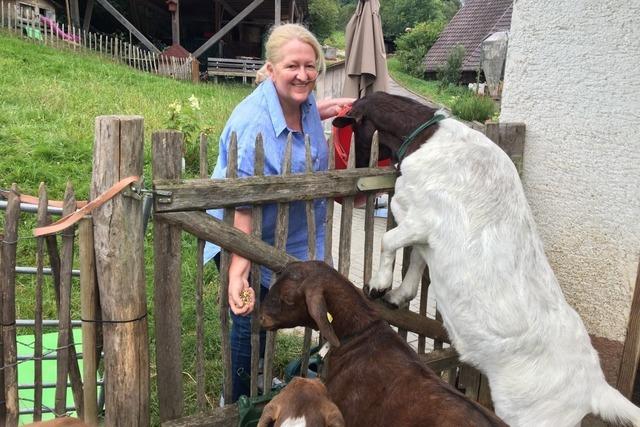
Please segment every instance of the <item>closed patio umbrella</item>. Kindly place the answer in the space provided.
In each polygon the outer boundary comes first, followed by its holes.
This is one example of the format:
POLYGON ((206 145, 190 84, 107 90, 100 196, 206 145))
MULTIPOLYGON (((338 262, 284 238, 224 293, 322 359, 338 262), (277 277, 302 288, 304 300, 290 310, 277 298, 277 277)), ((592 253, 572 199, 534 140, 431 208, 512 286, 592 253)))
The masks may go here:
POLYGON ((388 74, 381 22, 379 13, 380 5, 379 0, 359 0, 356 10, 346 27, 346 46, 345 50, 346 62, 346 73, 342 96, 359 98, 376 91, 388 91, 388 74))

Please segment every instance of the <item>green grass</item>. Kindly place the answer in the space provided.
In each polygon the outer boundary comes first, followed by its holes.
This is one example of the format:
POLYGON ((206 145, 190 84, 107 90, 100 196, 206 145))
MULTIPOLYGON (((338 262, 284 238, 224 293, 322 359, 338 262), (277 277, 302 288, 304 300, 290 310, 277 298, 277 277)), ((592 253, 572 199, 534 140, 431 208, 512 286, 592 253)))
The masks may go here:
MULTIPOLYGON (((217 140, 226 120, 237 103, 253 89, 249 86, 235 85, 192 84, 138 72, 89 53, 77 53, 31 44, 0 31, 0 164, 0 188, 8 188, 15 182, 23 193, 36 195, 40 181, 46 183, 50 199, 62 199, 67 180, 73 183, 78 199, 87 199, 91 180, 94 123, 96 115, 142 115, 145 121, 145 163, 144 172, 148 183, 151 178, 150 140, 153 131, 166 128, 169 116, 169 105, 175 101, 185 102, 193 94, 200 100, 203 127, 211 128, 209 158, 210 170, 217 156, 217 140)), ((195 286, 196 240, 193 236, 182 234, 182 341, 184 373, 185 414, 196 413, 195 383, 190 379, 195 377, 195 286)), ((218 307, 218 279, 213 267, 207 266, 205 270, 206 365, 207 393, 213 406, 217 404, 221 387, 220 340, 218 307)), ((153 297, 153 223, 145 235, 145 260, 151 348, 152 396, 152 418, 154 426, 159 424, 155 380, 153 297)), ((34 215, 24 214, 20 224, 17 266, 35 266, 35 241, 30 238, 34 222, 34 215)), ((17 316, 21 319, 33 319, 35 277, 19 275, 17 279, 16 304, 17 316)), ((301 339, 279 333, 277 363, 279 367, 300 353, 301 339)), ((44 318, 57 318, 51 279, 46 277, 44 292, 44 318)), ((79 282, 74 278, 72 302, 73 318, 79 318, 79 282)), ((4 211, 0 211, 0 230, 4 229, 4 211)), ((23 329, 18 333, 31 334, 32 330, 23 329)), ((78 268, 76 251, 73 268, 78 268)))
POLYGON ((450 109, 453 107, 457 97, 466 92, 466 89, 461 87, 452 87, 444 89, 440 88, 440 82, 435 80, 425 80, 410 75, 403 72, 401 66, 396 57, 389 57, 387 62, 389 72, 392 78, 401 85, 410 90, 430 100, 435 103, 450 109))
MULTIPOLYGON (((116 64, 91 54, 57 50, 43 46, 33 45, 0 33, 0 67, 3 71, 0 78, 0 141, 0 187, 6 188, 13 182, 18 183, 22 191, 33 194, 42 180, 46 182, 52 196, 61 199, 67 179, 72 181, 80 198, 87 198, 91 174, 94 117, 101 115, 142 115, 145 120, 145 143, 146 163, 145 173, 150 179, 150 138, 153 131, 167 128, 170 104, 176 100, 185 102, 192 94, 199 98, 205 123, 212 128, 211 140, 216 141, 231 111, 240 100, 250 92, 251 86, 202 84, 196 85, 134 71, 128 67, 116 64)), ((217 155, 217 143, 212 143, 209 160, 212 165, 217 155)))

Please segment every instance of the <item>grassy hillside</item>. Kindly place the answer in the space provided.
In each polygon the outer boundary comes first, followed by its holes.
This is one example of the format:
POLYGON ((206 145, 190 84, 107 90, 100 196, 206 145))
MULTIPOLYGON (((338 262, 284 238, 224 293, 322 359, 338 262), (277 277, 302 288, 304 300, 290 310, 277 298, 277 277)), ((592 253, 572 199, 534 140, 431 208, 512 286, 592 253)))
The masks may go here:
MULTIPOLYGON (((86 198, 91 176, 92 150, 95 116, 112 114, 141 115, 145 118, 145 151, 149 154, 151 132, 167 127, 170 104, 176 101, 186 102, 194 94, 200 102, 203 126, 212 127, 211 164, 215 161, 218 135, 235 105, 250 92, 251 86, 205 84, 197 85, 142 73, 90 54, 56 50, 45 46, 33 45, 0 33, 0 114, 0 187, 6 188, 15 181, 25 193, 35 194, 40 181, 44 181, 55 197, 61 198, 67 179, 72 180, 81 198, 86 198)), ((150 178, 150 171, 147 166, 144 174, 150 178)), ((147 154, 146 165, 151 162, 147 154)))
MULTIPOLYGON (((0 163, 0 188, 9 188, 14 181, 23 193, 36 195, 39 183, 46 182, 51 198, 62 199, 67 180, 72 180, 79 199, 87 199, 91 179, 94 121, 96 116, 112 114, 142 115, 145 120, 145 176, 150 179, 150 142, 152 131, 166 128, 170 114, 170 105, 178 101, 185 106, 192 95, 198 98, 200 106, 200 126, 210 128, 209 164, 211 169, 217 156, 217 140, 226 120, 237 103, 251 91, 251 86, 234 85, 194 84, 145 74, 88 53, 75 53, 27 43, 0 31, 0 163)), ((196 239, 183 232, 182 275, 182 325, 185 396, 185 414, 195 414, 195 284, 196 239)), ((205 268, 206 363, 207 395, 211 406, 217 405, 221 388, 220 339, 218 312, 218 281, 214 266, 205 268)), ((152 403, 152 425, 159 425, 155 381, 153 298, 153 222, 146 234, 145 250, 150 339, 151 343, 152 403)), ((34 222, 33 215, 24 214, 19 232, 18 266, 35 266, 35 240, 30 237, 34 222)), ((16 293, 18 319, 33 319, 35 278, 19 274, 16 293)), ((280 366, 300 352, 300 339, 279 335, 276 363, 280 366)), ((51 281, 47 277, 44 290, 44 319, 57 318, 51 281)), ((79 318, 79 285, 74 278, 72 301, 73 319, 79 318)), ((0 233, 4 226, 4 211, 0 211, 0 233)), ((20 327, 19 334, 33 334, 32 330, 20 327)), ((32 402, 20 402, 23 407, 30 407, 32 402)), ((73 268, 78 268, 76 252, 73 268)))

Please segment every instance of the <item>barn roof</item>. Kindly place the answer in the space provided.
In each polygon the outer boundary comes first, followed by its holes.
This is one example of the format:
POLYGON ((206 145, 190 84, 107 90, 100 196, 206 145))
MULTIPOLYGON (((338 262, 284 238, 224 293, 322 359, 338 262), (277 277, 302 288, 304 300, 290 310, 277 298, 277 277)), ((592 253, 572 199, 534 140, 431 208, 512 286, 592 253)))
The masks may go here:
POLYGON ((480 65, 480 50, 482 41, 488 36, 499 31, 506 31, 510 30, 513 0, 467 0, 452 19, 442 32, 437 40, 428 52, 423 62, 427 72, 436 71, 439 66, 445 63, 451 49, 458 45, 465 46, 465 56, 462 66, 462 71, 476 71, 480 65))

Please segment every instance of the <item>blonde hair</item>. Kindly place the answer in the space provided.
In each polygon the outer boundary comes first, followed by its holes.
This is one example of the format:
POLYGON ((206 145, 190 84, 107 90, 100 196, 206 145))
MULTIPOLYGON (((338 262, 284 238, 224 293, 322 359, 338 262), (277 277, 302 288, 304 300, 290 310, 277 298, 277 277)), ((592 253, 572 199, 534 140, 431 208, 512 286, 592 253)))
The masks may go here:
MULTIPOLYGON (((319 75, 323 73, 326 67, 322 47, 314 35, 302 25, 290 23, 272 27, 269 36, 265 45, 266 59, 268 63, 275 64, 282 60, 281 50, 286 43, 292 40, 298 40, 312 47, 316 56, 316 65, 319 75)), ((266 63, 257 73, 255 82, 258 84, 267 79, 268 75, 267 70, 267 65, 266 63)))

